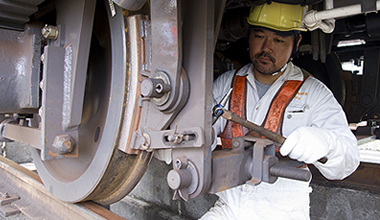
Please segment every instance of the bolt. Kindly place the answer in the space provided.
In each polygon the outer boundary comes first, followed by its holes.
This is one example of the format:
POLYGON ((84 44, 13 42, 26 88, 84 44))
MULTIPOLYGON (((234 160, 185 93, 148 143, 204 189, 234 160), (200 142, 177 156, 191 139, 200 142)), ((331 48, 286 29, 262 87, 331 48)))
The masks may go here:
POLYGON ((170 143, 176 142, 175 141, 175 136, 173 135, 169 135, 167 138, 170 143))
POLYGON ((232 144, 234 148, 235 146, 235 148, 239 147, 240 143, 240 141, 238 140, 234 140, 232 144))
POLYGON ((58 28, 54 26, 48 25, 47 24, 42 28, 41 32, 42 36, 47 39, 56 40, 58 37, 58 28))
POLYGON ((58 154, 63 154, 68 153, 72 151, 75 143, 73 139, 68 135, 64 135, 66 134, 62 135, 57 135, 54 139, 52 145, 52 146, 58 154))
POLYGON ((184 139, 184 135, 181 133, 177 133, 179 134, 169 135, 167 138, 168 141, 173 144, 180 144, 184 139))
POLYGON ((165 83, 162 79, 156 78, 149 78, 142 81, 140 89, 141 89, 141 93, 144 97, 155 98, 159 98, 163 96, 166 93, 170 91, 170 85, 166 84, 165 83))
POLYGON ((165 93, 169 92, 171 88, 170 85, 163 83, 158 83, 156 86, 156 92, 159 94, 165 93))
POLYGON ((156 85, 156 92, 160 94, 161 93, 163 92, 163 85, 159 83, 159 84, 156 85))
POLYGON ((149 134, 145 133, 143 133, 140 140, 140 145, 141 143, 142 148, 147 149, 149 148, 151 143, 150 142, 150 138, 149 134))

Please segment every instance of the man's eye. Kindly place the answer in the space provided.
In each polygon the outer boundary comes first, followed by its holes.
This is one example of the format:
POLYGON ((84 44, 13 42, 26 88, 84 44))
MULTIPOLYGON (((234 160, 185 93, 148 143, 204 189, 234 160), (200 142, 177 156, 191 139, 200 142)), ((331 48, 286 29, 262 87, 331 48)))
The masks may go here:
POLYGON ((261 35, 255 35, 256 38, 263 38, 263 36, 261 35))
POLYGON ((285 42, 284 41, 280 39, 276 39, 275 41, 279 43, 285 42))

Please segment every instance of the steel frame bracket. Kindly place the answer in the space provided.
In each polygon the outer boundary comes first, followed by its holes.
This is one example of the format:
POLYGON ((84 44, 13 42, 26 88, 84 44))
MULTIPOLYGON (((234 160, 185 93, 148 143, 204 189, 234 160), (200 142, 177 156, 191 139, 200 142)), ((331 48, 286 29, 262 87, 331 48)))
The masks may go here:
POLYGON ((230 150, 218 150, 213 152, 212 159, 213 182, 209 192, 214 193, 228 189, 245 183, 254 185, 258 185, 262 182, 273 183, 280 177, 288 178, 303 181, 309 181, 311 177, 310 171, 306 169, 302 169, 289 165, 290 163, 279 163, 279 161, 275 154, 276 149, 273 141, 248 135, 249 136, 238 137, 233 139, 233 144, 234 148, 230 150))
POLYGON ((246 141, 254 142, 252 154, 253 154, 251 166, 250 167, 248 172, 252 174, 252 178, 246 182, 253 185, 257 185, 259 184, 263 181, 268 182, 268 180, 270 176, 269 172, 270 168, 266 162, 270 162, 270 158, 275 157, 275 147, 274 142, 267 139, 261 138, 256 138, 251 136, 247 136, 246 135, 245 140, 246 141), (265 176, 266 178, 263 177, 265 176))
MULTIPOLYGON (((41 144, 42 148, 41 157, 43 161, 68 157, 76 157, 78 153, 78 131, 81 121, 89 54, 96 0, 70 0, 56 3, 58 31, 59 35, 56 40, 48 40, 48 44, 45 48, 43 56, 43 77, 41 82, 42 96, 42 104, 40 109, 41 123, 41 144), (53 146, 53 141, 57 141, 57 136, 63 137, 62 134, 69 139, 71 149, 64 153, 53 146)), ((66 142, 59 144, 64 146, 66 142)))
POLYGON ((138 137, 140 141, 140 145, 138 145, 138 148, 132 148, 135 149, 150 151, 157 149, 182 148, 196 147, 196 148, 204 146, 204 134, 202 128, 198 127, 193 128, 177 129, 172 130, 156 131, 151 131, 147 130, 136 132, 134 132, 134 137, 138 137))
POLYGON ((177 100, 182 98, 180 95, 180 78, 182 66, 182 29, 181 24, 182 20, 181 15, 181 0, 156 0, 151 2, 151 33, 153 37, 151 38, 152 48, 152 71, 150 77, 152 77, 159 72, 163 72, 167 74, 171 89, 168 93, 168 99, 161 103, 153 105, 159 110, 165 112, 170 112, 175 111, 177 100))
POLYGON ((243 136, 241 137, 237 137, 233 139, 233 146, 235 147, 230 150, 218 150, 213 152, 212 157, 212 168, 213 174, 212 178, 213 180, 212 185, 209 191, 210 193, 214 193, 246 183, 251 183, 255 185, 259 184, 263 181, 272 183, 277 179, 273 179, 269 173, 270 166, 274 165, 273 162, 277 162, 275 155, 275 147, 272 141, 265 139, 252 136, 243 136))
MULTIPOLYGON (((246 167, 252 160, 251 156, 253 151, 249 150, 245 150, 246 142, 244 141, 244 137, 239 137, 233 140, 235 142, 234 146, 238 146, 228 150, 217 150, 212 152, 212 183, 208 193, 216 193, 245 183, 249 179, 251 175, 247 171, 246 167)), ((248 143, 251 145, 254 143, 248 143)))

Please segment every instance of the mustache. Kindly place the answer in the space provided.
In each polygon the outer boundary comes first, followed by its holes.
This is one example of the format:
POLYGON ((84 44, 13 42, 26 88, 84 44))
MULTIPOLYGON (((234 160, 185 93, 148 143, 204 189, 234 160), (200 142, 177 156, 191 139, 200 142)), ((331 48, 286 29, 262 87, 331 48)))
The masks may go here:
POLYGON ((272 56, 267 52, 263 51, 263 52, 256 54, 255 57, 257 59, 262 56, 267 58, 270 59, 271 62, 274 63, 276 62, 275 58, 272 56))

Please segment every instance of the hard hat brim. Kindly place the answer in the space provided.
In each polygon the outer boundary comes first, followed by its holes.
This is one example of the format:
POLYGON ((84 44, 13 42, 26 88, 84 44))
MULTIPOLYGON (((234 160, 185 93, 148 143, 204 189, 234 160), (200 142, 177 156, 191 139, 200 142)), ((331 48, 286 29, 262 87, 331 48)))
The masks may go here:
POLYGON ((286 31, 281 31, 273 29, 266 27, 259 26, 253 25, 249 25, 249 29, 251 30, 262 29, 268 30, 276 33, 277 35, 287 37, 291 36, 298 33, 299 35, 300 31, 296 30, 286 31))

